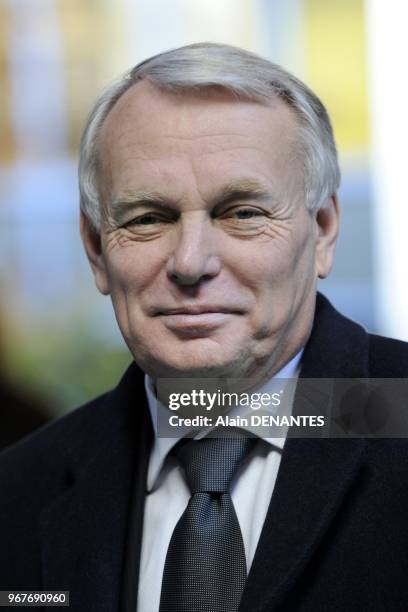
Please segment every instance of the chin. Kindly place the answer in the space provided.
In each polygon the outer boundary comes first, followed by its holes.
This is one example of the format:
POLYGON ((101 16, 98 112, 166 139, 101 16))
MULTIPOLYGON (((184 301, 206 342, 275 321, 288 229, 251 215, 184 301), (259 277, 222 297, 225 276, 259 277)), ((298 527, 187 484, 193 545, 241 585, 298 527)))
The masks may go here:
POLYGON ((137 352, 139 357, 135 359, 139 366, 153 378, 225 378, 230 377, 243 376, 245 358, 244 351, 229 355, 224 352, 221 347, 217 347, 211 346, 190 348, 179 351, 164 352, 150 353, 150 355, 146 360, 140 359, 140 351, 137 352))

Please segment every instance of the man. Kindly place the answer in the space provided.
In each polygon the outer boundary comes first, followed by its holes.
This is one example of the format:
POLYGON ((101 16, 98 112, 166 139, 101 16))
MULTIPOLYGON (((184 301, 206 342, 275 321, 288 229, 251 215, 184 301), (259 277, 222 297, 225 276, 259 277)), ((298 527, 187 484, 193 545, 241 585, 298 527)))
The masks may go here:
MULTIPOLYGON (((339 315, 322 296, 316 296, 316 281, 330 272, 339 225, 339 172, 331 125, 322 103, 305 85, 272 63, 241 50, 220 45, 200 44, 165 53, 143 62, 99 100, 87 124, 80 147, 81 233, 99 292, 111 296, 119 327, 135 361, 116 389, 67 416, 5 453, 0 461, 1 589, 68 589, 73 610, 205 611, 209 612, 291 610, 405 610, 407 605, 407 446, 404 440, 329 439, 248 437, 242 431, 233 438, 208 438, 208 427, 192 433, 193 441, 159 437, 158 415, 170 412, 160 392, 161 380, 227 379, 252 380, 250 390, 269 389, 276 378, 323 379, 399 378, 408 376, 408 348, 402 343, 368 335, 363 328, 339 315)), ((295 399, 293 413, 301 411, 295 399)))

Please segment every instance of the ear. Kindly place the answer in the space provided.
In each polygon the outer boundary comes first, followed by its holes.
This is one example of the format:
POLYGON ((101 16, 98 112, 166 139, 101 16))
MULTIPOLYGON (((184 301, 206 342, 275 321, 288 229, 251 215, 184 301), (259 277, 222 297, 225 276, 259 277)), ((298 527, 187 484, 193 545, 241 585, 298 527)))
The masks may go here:
POLYGON ((323 279, 328 276, 333 264, 335 248, 339 231, 340 211, 337 194, 333 194, 316 213, 317 234, 316 253, 316 270, 319 278, 323 279))
POLYGON ((83 244, 95 278, 95 283, 98 289, 104 296, 110 294, 109 281, 104 256, 102 250, 100 233, 93 228, 89 220, 81 210, 80 215, 80 231, 83 244))

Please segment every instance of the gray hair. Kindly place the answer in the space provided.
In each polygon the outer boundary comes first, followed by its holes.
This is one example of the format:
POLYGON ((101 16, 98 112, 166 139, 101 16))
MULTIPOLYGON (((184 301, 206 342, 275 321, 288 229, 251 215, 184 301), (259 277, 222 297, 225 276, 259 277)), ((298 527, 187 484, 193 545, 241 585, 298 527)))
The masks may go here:
POLYGON ((105 91, 96 103, 88 119, 81 139, 79 167, 80 208, 97 231, 100 227, 101 213, 97 183, 98 157, 97 140, 101 127, 108 114, 120 97, 133 85, 145 78, 161 89, 176 92, 198 90, 213 87, 220 87, 232 93, 239 99, 265 102, 273 96, 281 97, 294 112, 299 122, 299 143, 303 168, 304 191, 305 205, 309 211, 317 211, 338 188, 340 183, 340 174, 333 132, 327 111, 317 96, 302 82, 279 66, 250 52, 231 46, 209 43, 200 43, 186 46, 157 55, 138 64, 120 80, 105 91))

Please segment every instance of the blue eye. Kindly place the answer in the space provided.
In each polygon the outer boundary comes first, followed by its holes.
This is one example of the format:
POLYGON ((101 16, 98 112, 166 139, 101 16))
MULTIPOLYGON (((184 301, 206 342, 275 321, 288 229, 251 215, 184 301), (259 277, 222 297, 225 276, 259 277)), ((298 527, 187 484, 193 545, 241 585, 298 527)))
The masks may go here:
POLYGON ((160 219, 157 215, 151 214, 146 214, 144 215, 136 218, 129 222, 128 225, 149 225, 154 224, 161 221, 163 219, 160 219))
POLYGON ((234 211, 233 210, 233 214, 239 218, 244 220, 246 219, 250 219, 257 216, 261 215, 261 212, 253 209, 243 209, 234 211))

